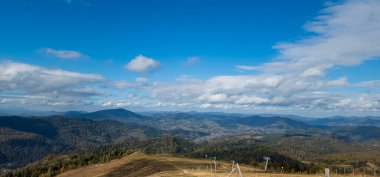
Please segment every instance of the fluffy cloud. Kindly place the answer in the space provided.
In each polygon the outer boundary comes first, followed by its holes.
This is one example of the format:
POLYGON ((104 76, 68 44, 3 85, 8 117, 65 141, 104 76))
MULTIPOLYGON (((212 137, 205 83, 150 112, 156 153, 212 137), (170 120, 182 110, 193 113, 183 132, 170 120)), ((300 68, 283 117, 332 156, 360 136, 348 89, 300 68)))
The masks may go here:
POLYGON ((305 25, 307 31, 314 33, 313 35, 293 43, 280 43, 275 46, 279 53, 274 62, 270 62, 257 66, 236 65, 237 70, 252 71, 262 71, 256 75, 218 76, 205 80, 181 80, 174 83, 156 83, 151 89, 152 94, 156 99, 181 103, 189 102, 202 108, 220 108, 245 109, 268 108, 301 109, 321 109, 332 110, 336 109, 379 110, 380 100, 358 92, 352 92, 337 94, 330 90, 344 88, 351 85, 360 86, 377 86, 379 81, 370 81, 357 84, 348 84, 348 78, 344 77, 329 80, 325 77, 328 73, 330 68, 342 66, 346 67, 358 65, 368 60, 374 59, 380 56, 380 10, 380 1, 374 0, 349 0, 342 3, 333 5, 321 11, 321 15, 315 18, 315 20, 305 25))
POLYGON ((223 102, 227 99, 227 95, 225 94, 213 94, 211 95, 201 95, 199 98, 199 100, 210 102, 223 102))
POLYGON ((147 86, 148 80, 147 78, 137 78, 136 77, 135 82, 130 82, 122 80, 117 81, 113 81, 109 82, 108 86, 112 88, 121 89, 141 89, 145 86, 147 86))
POLYGON ((104 96, 108 94, 93 87, 104 80, 101 76, 94 74, 86 74, 61 70, 59 69, 51 69, 19 62, 7 61, 2 61, 0 64, 0 90, 0 98, 2 99, 1 103, 8 105, 19 106, 26 105, 30 107, 43 105, 46 106, 59 106, 68 107, 84 106, 90 104, 92 96, 104 96))
POLYGON ((219 103, 243 105, 245 104, 252 105, 263 105, 282 106, 286 104, 290 105, 296 102, 300 105, 305 104, 309 104, 309 100, 293 96, 305 93, 314 99, 319 99, 314 96, 315 94, 308 92, 317 92, 321 90, 326 90, 346 85, 346 78, 342 78, 328 81, 310 80, 294 77, 258 75, 256 76, 219 76, 206 80, 200 80, 182 79, 174 83, 156 83, 150 87, 153 97, 160 100, 171 101, 178 103, 184 103, 188 102, 197 105, 205 103, 219 103))
POLYGON ((366 81, 355 84, 354 85, 354 86, 365 87, 376 87, 380 86, 380 80, 369 80, 371 81, 366 81))
POLYGON ((246 71, 254 71, 258 69, 256 66, 253 66, 239 65, 234 66, 237 68, 235 69, 246 71))
POLYGON ((323 10, 321 15, 317 17, 315 21, 306 24, 306 30, 315 33, 312 37, 306 38, 294 43, 283 43, 275 46, 279 51, 281 55, 277 58, 283 61, 267 63, 257 67, 256 68, 265 72, 281 73, 286 72, 305 72, 310 69, 317 68, 321 71, 337 66, 352 66, 360 64, 367 60, 373 59, 380 56, 380 41, 380 10, 380 2, 376 0, 347 0, 349 1, 329 7, 323 10))
POLYGON ((5 91, 13 91, 36 92, 40 92, 53 91, 62 89, 71 88, 74 86, 83 84, 88 83, 100 81, 103 79, 101 76, 93 74, 84 74, 75 72, 71 72, 58 69, 50 69, 28 64, 10 61, 4 61, 0 63, 0 70, 3 72, 0 72, 0 92, 5 91))
POLYGON ((242 97, 238 97, 238 99, 236 101, 237 104, 260 104, 269 102, 270 101, 266 98, 263 98, 255 96, 240 96, 242 97))
POLYGON ((319 77, 324 76, 324 71, 323 71, 320 69, 316 67, 311 68, 307 69, 303 72, 302 72, 301 76, 306 77, 319 77))
MULTIPOLYGON (((273 61, 257 66, 236 65, 237 70, 254 71, 259 74, 235 75, 220 75, 203 80, 184 77, 172 82, 150 82, 145 78, 138 78, 134 81, 106 81, 106 89, 116 89, 114 99, 108 98, 106 91, 100 91, 89 85, 103 81, 101 76, 90 74, 85 74, 45 68, 16 62, 1 62, 0 67, 0 93, 19 91, 28 93, 20 98, 16 98, 12 95, 1 95, 0 104, 7 104, 17 101, 24 103, 38 102, 51 105, 93 105, 101 107, 118 107, 122 106, 152 108, 197 109, 201 108, 208 109, 247 110, 268 110, 268 112, 282 110, 325 110, 332 110, 336 112, 359 111, 380 111, 380 94, 369 91, 356 91, 360 89, 372 87, 376 88, 380 85, 378 80, 366 81, 359 83, 349 83, 349 78, 344 76, 332 78, 329 74, 330 69, 336 67, 348 67, 358 65, 368 60, 375 59, 380 56, 380 6, 380 1, 374 0, 349 0, 326 8, 311 22, 305 25, 307 31, 314 34, 301 40, 290 43, 281 43, 274 46, 280 53, 273 61), (134 96, 122 99, 120 93, 124 92, 128 93, 131 89, 134 96), (85 102, 79 97, 87 97, 91 98, 95 96, 104 96, 97 100, 90 100, 85 102), (355 89, 347 89, 347 87, 355 87, 355 89)), ((139 73, 148 73, 161 67, 159 62, 139 54, 124 67, 131 71, 139 73)), ((188 58, 187 63, 193 65, 199 62, 199 58, 188 58)))
POLYGON ((41 53, 45 55, 57 58, 66 59, 75 60, 73 59, 86 58, 88 57, 80 52, 72 50, 57 50, 49 48, 42 48, 38 50, 41 53))
POLYGON ((133 59, 126 65, 125 64, 125 68, 131 71, 139 73, 147 73, 155 70, 159 68, 160 67, 160 63, 157 61, 151 58, 146 57, 142 55, 138 55, 133 59))

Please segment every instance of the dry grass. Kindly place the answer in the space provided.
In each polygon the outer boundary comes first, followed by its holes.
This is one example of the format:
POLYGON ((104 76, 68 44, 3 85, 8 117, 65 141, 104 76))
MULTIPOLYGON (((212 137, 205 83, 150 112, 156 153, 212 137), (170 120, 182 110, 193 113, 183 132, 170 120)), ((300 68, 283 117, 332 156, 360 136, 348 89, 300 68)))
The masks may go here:
MULTIPOLYGON (((209 160, 201 160, 175 157, 163 155, 147 155, 140 153, 135 153, 120 159, 114 160, 108 163, 102 164, 92 165, 68 171, 58 176, 61 177, 140 177, 144 176, 155 177, 176 177, 174 176, 183 177, 225 177, 231 170, 231 164, 224 162, 217 162, 217 172, 211 172, 210 166, 214 167, 213 161, 209 160)), ((297 174, 285 174, 263 173, 262 170, 248 166, 242 165, 241 169, 244 177, 322 177, 325 175, 319 174, 315 175, 297 174)), ((345 176, 329 175, 332 177, 355 177, 349 175, 345 176)), ((230 177, 235 177, 239 174, 235 173, 230 177)))

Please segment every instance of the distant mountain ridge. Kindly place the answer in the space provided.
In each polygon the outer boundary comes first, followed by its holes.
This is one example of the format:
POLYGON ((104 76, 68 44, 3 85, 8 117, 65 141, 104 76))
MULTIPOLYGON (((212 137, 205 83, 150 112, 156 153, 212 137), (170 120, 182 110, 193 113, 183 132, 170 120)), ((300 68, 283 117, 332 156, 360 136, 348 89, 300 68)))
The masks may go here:
POLYGON ((20 166, 50 154, 65 152, 82 147, 111 144, 133 140, 141 140, 158 137, 169 136, 179 136, 199 142, 222 141, 228 139, 235 139, 239 137, 258 137, 255 141, 266 135, 278 135, 282 137, 293 137, 297 140, 301 136, 308 139, 311 135, 315 137, 328 135, 328 140, 334 141, 357 142, 380 140, 380 127, 375 126, 378 120, 373 118, 364 118, 359 120, 352 118, 334 118, 301 120, 287 117, 266 115, 262 116, 257 115, 253 116, 238 114, 206 113, 196 112, 163 112, 141 115, 125 109, 110 109, 91 112, 85 112, 69 111, 56 116, 31 117, 9 116, 0 116, 0 165, 11 162, 16 166, 20 166), (27 156, 27 159, 22 159, 27 156))
MULTIPOLYGON (((30 115, 37 116, 62 115, 68 117, 79 117, 91 119, 95 120, 100 119, 113 119, 123 121, 127 118, 138 118, 131 121, 134 121, 142 117, 147 118, 160 116, 179 115, 190 115, 193 117, 198 117, 209 116, 214 117, 218 116, 233 117, 248 117, 257 116, 265 118, 270 117, 281 117, 313 125, 338 126, 343 126, 347 125, 352 126, 380 126, 380 116, 365 116, 361 117, 353 116, 349 117, 345 116, 338 116, 323 118, 316 118, 306 117, 288 114, 249 114, 235 113, 213 112, 202 112, 192 111, 188 112, 174 111, 150 111, 140 112, 136 113, 122 108, 117 108, 115 109, 111 109, 101 110, 93 112, 75 111, 60 112, 54 111, 21 111, 20 116, 26 116, 30 115)), ((3 115, 9 116, 14 114, 3 110, 4 114, 3 115)), ((0 111, 0 117, 1 115, 1 109, 0 111)))
POLYGON ((300 130, 308 129, 312 128, 312 126, 306 123, 288 118, 280 117, 279 116, 273 117, 269 117, 253 116, 251 117, 243 118, 236 121, 236 123, 258 127, 270 129, 289 130, 297 130, 302 129, 300 130))
POLYGON ((131 122, 139 124, 143 121, 146 117, 128 110, 119 108, 118 109, 114 109, 102 110, 97 111, 88 113, 72 112, 68 114, 67 113, 64 115, 68 115, 72 117, 82 118, 94 120, 110 120, 108 119, 116 120, 124 122, 131 122))
POLYGON ((65 114, 71 117, 82 118, 94 120, 115 120, 129 123, 133 123, 155 127, 166 130, 184 129, 185 130, 194 130, 208 133, 226 131, 234 127, 243 126, 249 129, 254 129, 278 131, 299 130, 303 130, 315 128, 319 128, 322 126, 346 126, 380 126, 380 120, 375 117, 358 118, 338 117, 316 119, 306 118, 295 116, 286 117, 277 115, 273 115, 268 114, 264 115, 255 115, 251 116, 242 114, 205 113, 199 112, 156 112, 145 115, 138 114, 131 111, 119 108, 120 109, 114 109, 102 110, 88 113, 74 112, 70 112, 65 114))
POLYGON ((192 130, 211 133, 214 132, 227 131, 227 130, 240 125, 244 125, 248 128, 257 129, 268 129, 282 131, 300 129, 310 129, 312 126, 300 121, 278 116, 271 117, 255 116, 246 116, 235 114, 229 114, 225 115, 218 113, 219 114, 207 113, 188 113, 184 112, 162 113, 152 114, 149 116, 144 116, 125 109, 110 109, 108 110, 104 110, 88 113, 69 113, 73 117, 95 120, 116 120, 124 122, 140 124, 159 128, 165 130, 173 130, 177 129, 192 130))
POLYGON ((304 121, 304 122, 312 125, 316 125, 335 126, 376 126, 380 127, 380 119, 379 119, 376 117, 366 117, 362 118, 354 117, 333 117, 329 118, 325 118, 309 120, 304 121))

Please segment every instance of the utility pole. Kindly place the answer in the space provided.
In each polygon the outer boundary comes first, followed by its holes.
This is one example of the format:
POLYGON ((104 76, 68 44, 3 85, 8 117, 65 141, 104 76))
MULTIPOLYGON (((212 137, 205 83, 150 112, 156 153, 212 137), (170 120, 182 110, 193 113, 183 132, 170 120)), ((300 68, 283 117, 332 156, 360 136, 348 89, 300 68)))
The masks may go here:
POLYGON ((240 177, 244 177, 243 176, 242 174, 239 166, 237 162, 237 167, 240 177))
POLYGON ((213 166, 212 168, 212 162, 210 162, 210 166, 211 174, 213 173, 213 168, 212 170, 213 166))
POLYGON ((265 161, 266 159, 265 167, 264 171, 267 171, 268 162, 270 159, 270 157, 264 157, 265 161))
POLYGON ((214 157, 214 165, 215 175, 216 177, 216 157, 214 157))

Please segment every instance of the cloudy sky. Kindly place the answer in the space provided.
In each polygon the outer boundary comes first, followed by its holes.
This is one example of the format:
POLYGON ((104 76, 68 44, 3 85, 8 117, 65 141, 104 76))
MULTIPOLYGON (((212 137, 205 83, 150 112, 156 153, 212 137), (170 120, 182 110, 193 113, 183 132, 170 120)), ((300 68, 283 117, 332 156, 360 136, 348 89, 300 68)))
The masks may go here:
POLYGON ((380 115, 380 0, 339 0, 333 1, 315 0, 311 1, 299 0, 286 1, 280 0, 251 1, 245 0, 157 0, 125 1, 80 0, 3 0, 0 5, 0 109, 57 110, 83 110, 88 111, 112 108, 124 108, 139 111, 159 110, 196 111, 290 114, 316 117, 338 115, 380 115))

